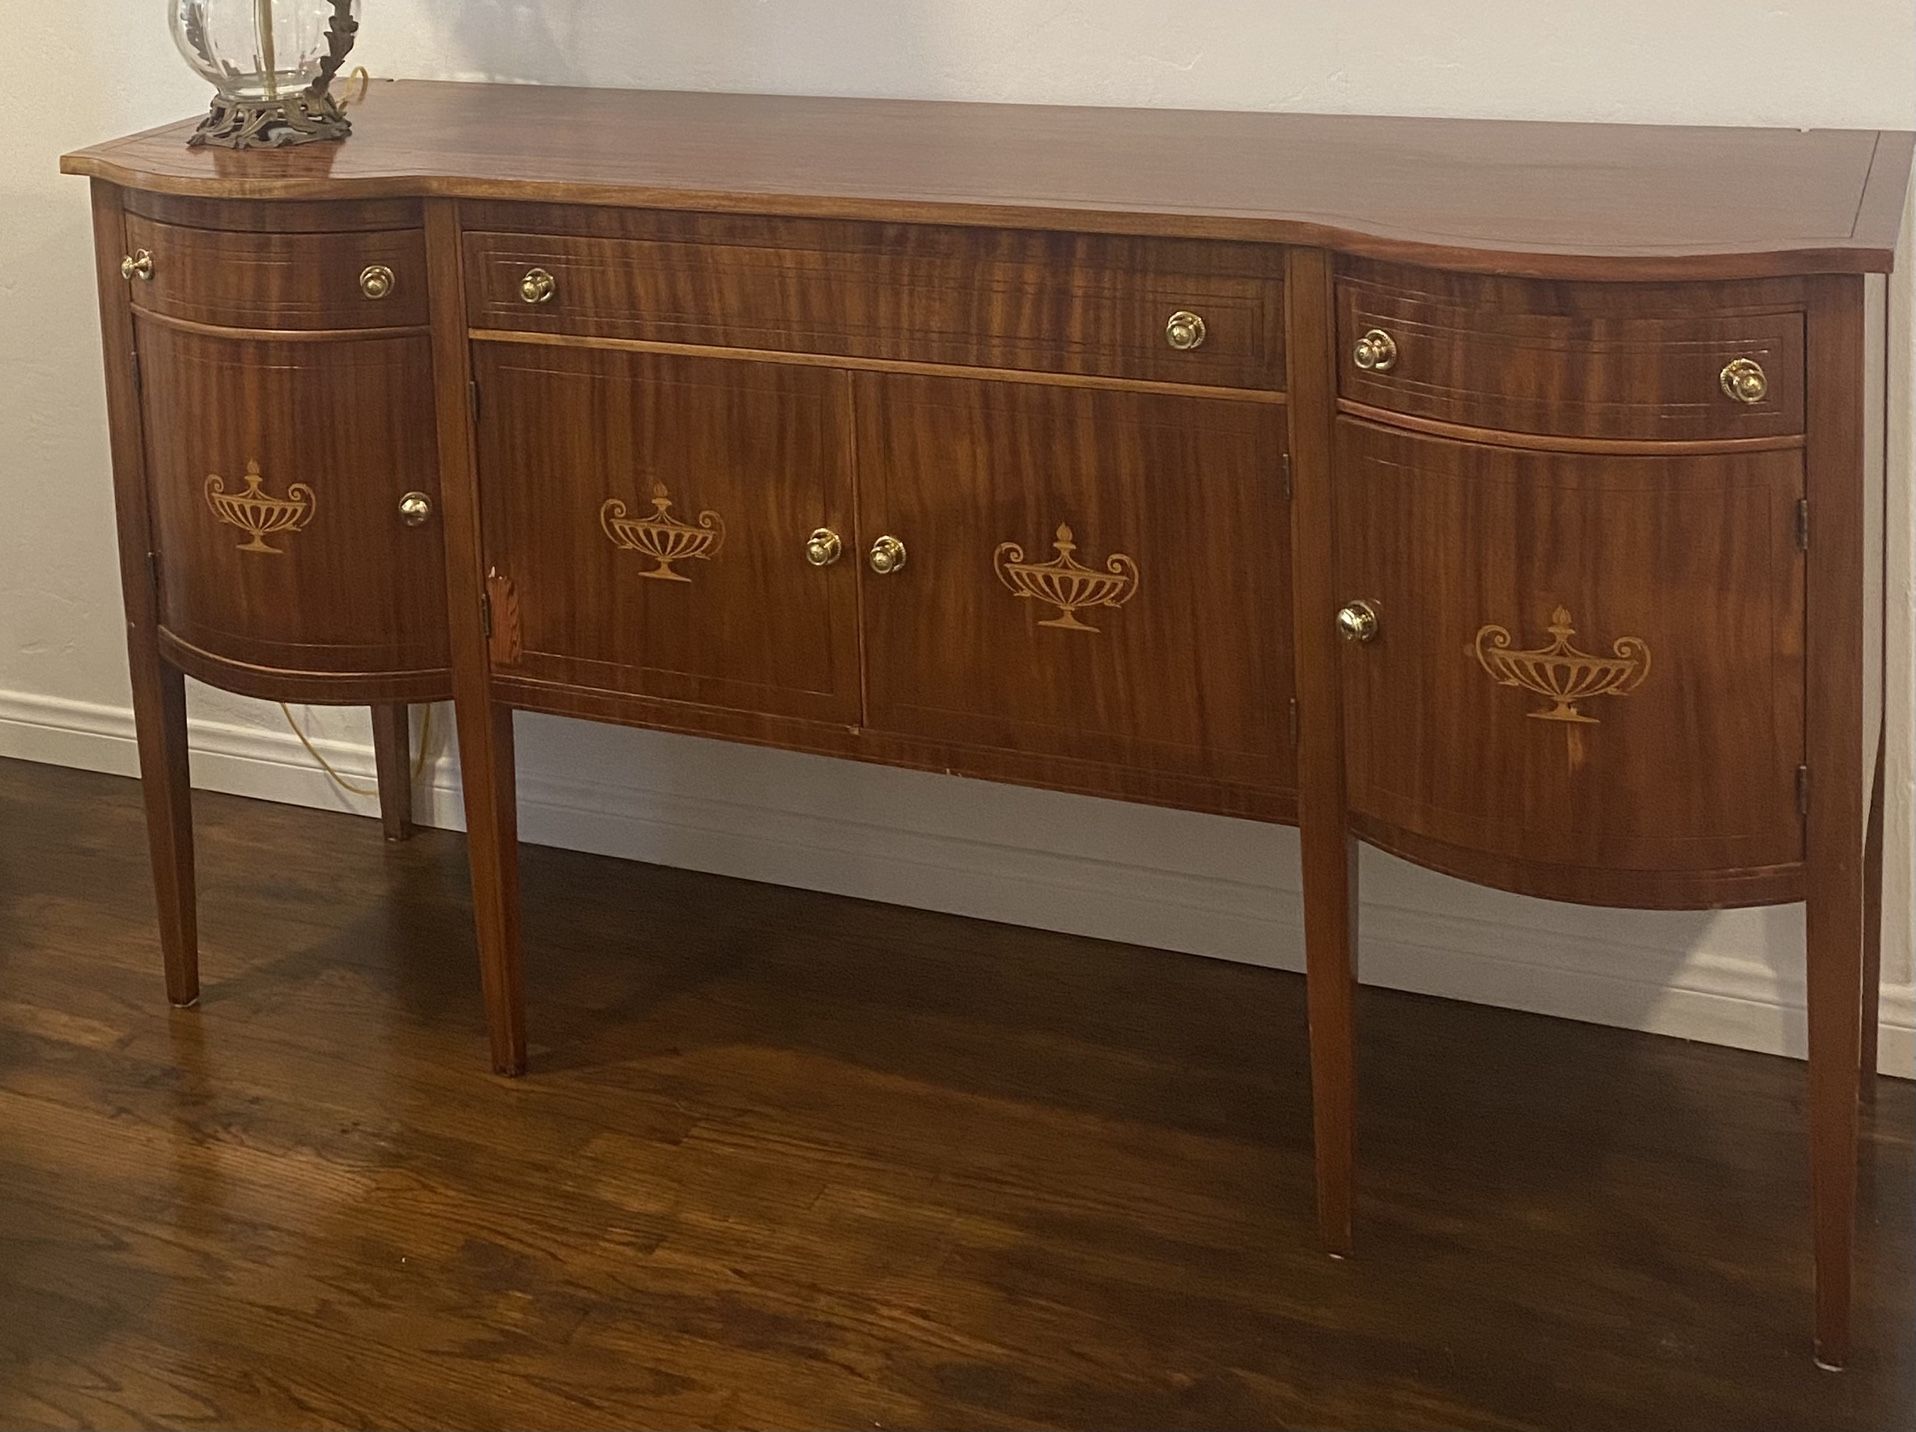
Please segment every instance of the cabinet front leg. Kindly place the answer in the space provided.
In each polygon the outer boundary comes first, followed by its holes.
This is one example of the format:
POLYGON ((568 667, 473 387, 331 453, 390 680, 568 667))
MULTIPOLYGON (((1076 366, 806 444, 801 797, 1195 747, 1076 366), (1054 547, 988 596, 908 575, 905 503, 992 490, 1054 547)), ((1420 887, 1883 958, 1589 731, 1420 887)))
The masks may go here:
POLYGON ((372 706, 371 711, 378 791, 385 839, 390 842, 404 842, 414 835, 410 708, 402 703, 372 706))
POLYGON ((133 700, 143 796, 167 992, 171 1004, 189 1008, 199 1000, 196 888, 184 676, 160 657, 150 632, 134 631, 130 643, 133 700))
POLYGON ((1862 991, 1863 899, 1859 837, 1840 850, 1810 851, 1807 912, 1809 1085, 1812 1208, 1816 1275, 1816 1361, 1829 1368, 1842 1368, 1849 1355, 1852 1267, 1858 1148, 1857 1072, 1860 1060, 1860 1008, 1862 991))
POLYGON ((493 1070, 505 1076, 522 1076, 527 1068, 520 929, 520 903, 513 714, 508 707, 462 701, 458 705, 461 759, 476 926, 493 1070))
POLYGON ((1316 1178, 1320 1237, 1333 1256, 1348 1256, 1353 1246, 1355 1183, 1355 1015, 1358 935, 1356 847, 1340 820, 1329 829, 1303 829, 1308 1023, 1311 1061, 1316 1178))

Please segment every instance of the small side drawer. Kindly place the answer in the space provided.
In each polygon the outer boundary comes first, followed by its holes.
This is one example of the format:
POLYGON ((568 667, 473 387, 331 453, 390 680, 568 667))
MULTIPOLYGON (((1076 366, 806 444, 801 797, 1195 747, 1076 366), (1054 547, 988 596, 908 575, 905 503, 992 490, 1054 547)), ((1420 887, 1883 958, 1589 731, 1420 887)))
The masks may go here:
POLYGON ((475 329, 559 333, 741 349, 1053 372, 1250 389, 1273 389, 1283 384, 1281 251, 1254 246, 998 231, 657 215, 648 234, 555 236, 534 232, 469 232, 465 239, 470 321, 475 329))
POLYGON ((1340 397, 1371 408, 1467 426, 1553 436, 1625 440, 1715 440, 1793 436, 1804 431, 1804 320, 1799 296, 1788 284, 1664 285, 1566 284, 1449 274, 1352 260, 1340 264, 1336 295, 1340 397))
POLYGON ((130 214, 126 220, 129 256, 151 258, 129 280, 136 309, 208 325, 277 330, 355 329, 418 326, 428 322, 427 270, 423 232, 415 229, 350 232, 245 232, 184 227, 130 214))

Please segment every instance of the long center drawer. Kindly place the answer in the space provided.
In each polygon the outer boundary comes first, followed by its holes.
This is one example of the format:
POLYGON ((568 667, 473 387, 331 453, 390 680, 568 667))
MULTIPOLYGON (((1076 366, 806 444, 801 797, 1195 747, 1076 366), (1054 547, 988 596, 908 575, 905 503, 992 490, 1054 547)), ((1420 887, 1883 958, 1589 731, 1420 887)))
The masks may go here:
MULTIPOLYGON (((471 230, 464 236, 470 321, 475 328, 1038 371, 1248 389, 1280 389, 1284 376, 1281 250, 1274 247, 920 226, 662 214, 642 221, 649 231, 623 234, 538 232, 532 219, 523 228, 471 230)), ((496 207, 481 220, 513 217, 496 207)))

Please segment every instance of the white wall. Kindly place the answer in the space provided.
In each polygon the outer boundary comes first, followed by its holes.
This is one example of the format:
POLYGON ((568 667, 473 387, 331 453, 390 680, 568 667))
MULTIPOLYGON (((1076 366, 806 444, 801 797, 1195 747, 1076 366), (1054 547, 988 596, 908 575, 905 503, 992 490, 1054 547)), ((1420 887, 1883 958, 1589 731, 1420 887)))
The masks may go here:
MULTIPOLYGON (((1134 105, 1243 107, 1700 123, 1916 127, 1916 11, 1907 0, 1612 0, 1600 5, 1288 0, 726 0, 366 0, 362 59, 376 74, 1134 105)), ((1291 967, 1300 963, 1295 837, 1288 831, 655 735, 523 719, 521 770, 529 838, 1291 967)), ((193 112, 205 96, 170 48, 163 0, 64 0, 63 5, 10 5, 0 83, 0 754, 132 770, 84 183, 56 175, 60 151, 193 112)), ((1380 982, 1763 1048, 1801 1051, 1801 910, 1675 915, 1596 912, 1482 892, 1367 854, 1364 973, 1380 982)), ((1901 429, 1892 531, 1892 841, 1886 1066, 1907 1074, 1916 1057, 1910 940, 1912 693, 1908 410, 1912 400, 1908 290, 1901 289, 1893 381, 1901 429)), ((349 805, 312 772, 272 708, 196 690, 196 777, 202 784, 275 798, 349 805)), ((340 763, 369 770, 361 715, 312 713, 340 763)), ((455 772, 441 759, 428 809, 456 824, 455 772)))

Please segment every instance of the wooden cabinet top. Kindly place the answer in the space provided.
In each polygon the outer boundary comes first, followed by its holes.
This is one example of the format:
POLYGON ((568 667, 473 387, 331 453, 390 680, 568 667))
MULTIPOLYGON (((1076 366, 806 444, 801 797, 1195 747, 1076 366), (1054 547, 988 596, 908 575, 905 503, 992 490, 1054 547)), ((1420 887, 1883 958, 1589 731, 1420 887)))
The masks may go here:
POLYGON ((66 155, 63 169, 144 190, 206 197, 288 199, 454 196, 1323 244, 1350 253, 1547 277, 1668 279, 1889 270, 1916 138, 1902 132, 1710 128, 1030 106, 610 90, 403 81, 376 84, 352 112, 357 132, 346 143, 249 154, 185 147, 194 119, 66 155))

